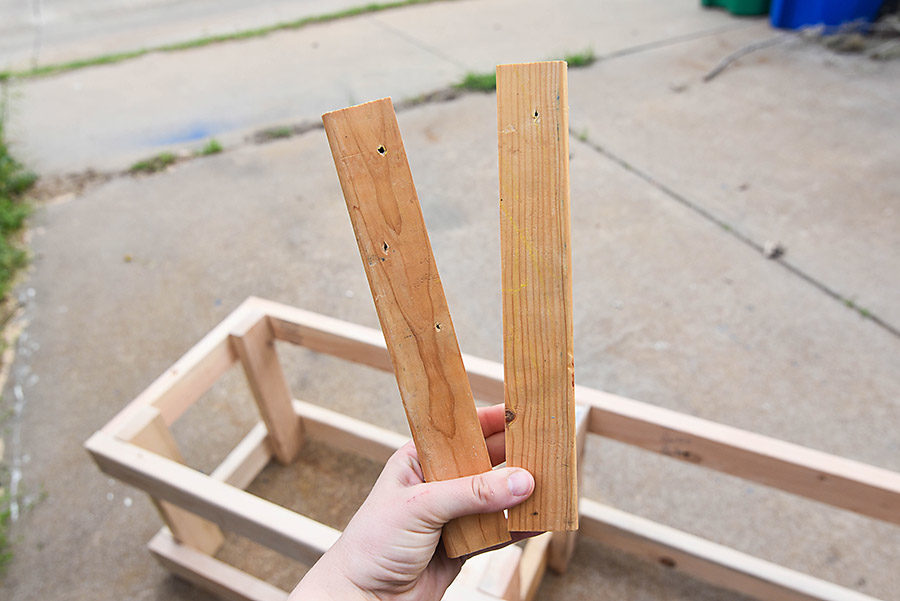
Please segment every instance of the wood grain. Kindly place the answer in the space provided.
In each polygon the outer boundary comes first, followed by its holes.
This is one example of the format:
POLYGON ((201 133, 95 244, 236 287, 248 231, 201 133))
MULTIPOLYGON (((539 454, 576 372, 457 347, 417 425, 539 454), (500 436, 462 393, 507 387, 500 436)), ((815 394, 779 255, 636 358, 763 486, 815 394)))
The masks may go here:
MULTIPOLYGON (((426 481, 443 480, 490 471, 491 465, 441 283, 391 101, 384 99, 322 115, 324 125, 402 398, 426 481)), ((489 515, 471 516, 450 522, 445 527, 443 537, 448 556, 457 557, 510 539, 502 512, 489 515)))
POLYGON ((536 490, 528 500, 509 511, 510 531, 577 530, 578 522, 575 434, 573 337, 566 64, 561 61, 497 66, 497 89, 500 189, 501 251, 505 401, 507 412, 506 448, 508 465, 527 468, 535 476, 536 490))

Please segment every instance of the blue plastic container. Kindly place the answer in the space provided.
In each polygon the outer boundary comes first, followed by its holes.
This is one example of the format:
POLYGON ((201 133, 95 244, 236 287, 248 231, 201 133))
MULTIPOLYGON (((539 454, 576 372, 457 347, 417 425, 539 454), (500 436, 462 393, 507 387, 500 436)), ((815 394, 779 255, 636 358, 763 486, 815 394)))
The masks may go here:
POLYGON ((871 22, 877 14, 883 0, 771 0, 770 19, 773 26, 778 28, 797 29, 808 26, 823 25, 830 28, 836 28, 843 24, 861 19, 867 22, 871 22))

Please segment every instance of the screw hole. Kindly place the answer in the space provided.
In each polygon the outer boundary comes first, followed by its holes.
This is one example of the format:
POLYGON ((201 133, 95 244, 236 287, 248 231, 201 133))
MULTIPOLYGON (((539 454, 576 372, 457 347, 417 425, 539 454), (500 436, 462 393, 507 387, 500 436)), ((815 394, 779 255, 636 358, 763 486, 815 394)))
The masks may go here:
POLYGON ((663 556, 658 559, 658 562, 663 566, 667 568, 675 568, 677 564, 675 560, 671 557, 663 556))
POLYGON ((438 323, 435 323, 435 328, 437 331, 441 331, 442 327, 442 325, 440 322, 436 322, 438 323))
POLYGON ((383 242, 383 247, 382 245, 383 251, 386 253, 389 249, 389 245, 386 243, 388 242, 383 242))
POLYGON ((539 118, 539 113, 536 109, 533 114, 533 117, 535 121, 539 118))
POLYGON ((386 152, 385 146, 381 145, 376 149, 379 154, 384 155, 386 152))

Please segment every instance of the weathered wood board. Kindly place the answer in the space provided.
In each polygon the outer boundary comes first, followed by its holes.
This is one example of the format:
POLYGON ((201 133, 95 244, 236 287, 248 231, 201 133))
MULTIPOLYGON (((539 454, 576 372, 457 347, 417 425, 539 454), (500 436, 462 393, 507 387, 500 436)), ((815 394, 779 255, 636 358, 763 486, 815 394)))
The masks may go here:
POLYGON ((506 443, 508 465, 527 468, 535 477, 536 490, 528 500, 508 512, 510 531, 576 530, 578 526, 577 480, 575 428, 572 286, 571 270, 567 84, 565 61, 545 62, 497 66, 498 141, 499 149, 504 371, 507 418, 506 443))
MULTIPOLYGON (((473 398, 426 229, 391 101, 384 99, 322 115, 342 188, 414 440, 426 480, 443 480, 489 471, 491 465, 475 409, 473 398)), ((470 516, 453 521, 444 527, 444 545, 450 557, 460 556, 510 539, 502 512, 488 515, 470 516)))

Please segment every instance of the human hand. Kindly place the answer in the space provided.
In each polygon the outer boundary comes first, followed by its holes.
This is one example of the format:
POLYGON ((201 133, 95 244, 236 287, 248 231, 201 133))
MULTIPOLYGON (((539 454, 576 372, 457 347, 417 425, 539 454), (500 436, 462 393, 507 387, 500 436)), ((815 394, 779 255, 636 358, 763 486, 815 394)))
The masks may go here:
MULTIPOLYGON (((521 468, 503 468, 469 477, 425 483, 414 445, 409 441, 390 458, 366 500, 352 519, 338 541, 316 563, 293 591, 290 600, 310 599, 371 600, 439 600, 460 570, 465 558, 449 559, 439 542, 443 525, 452 519, 466 515, 499 511, 519 504, 534 492, 534 480, 531 474, 521 468)), ((505 417, 503 404, 477 410, 492 464, 496 465, 505 460, 505 417)))

